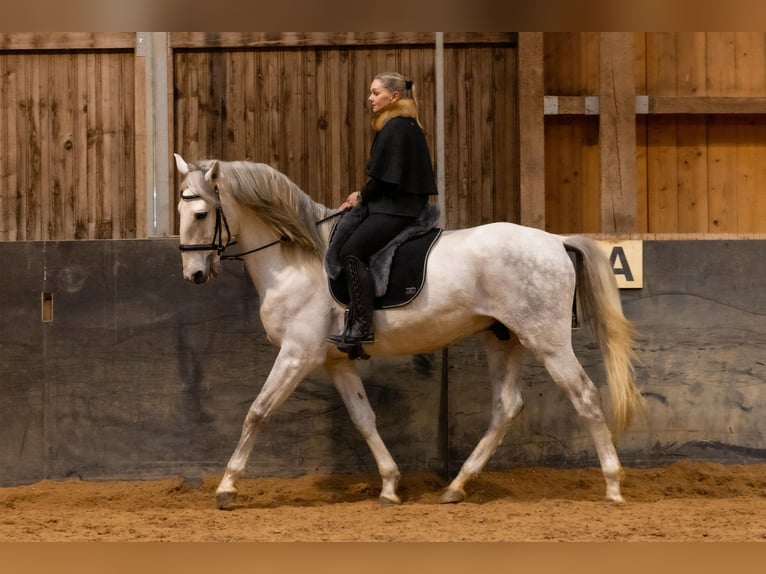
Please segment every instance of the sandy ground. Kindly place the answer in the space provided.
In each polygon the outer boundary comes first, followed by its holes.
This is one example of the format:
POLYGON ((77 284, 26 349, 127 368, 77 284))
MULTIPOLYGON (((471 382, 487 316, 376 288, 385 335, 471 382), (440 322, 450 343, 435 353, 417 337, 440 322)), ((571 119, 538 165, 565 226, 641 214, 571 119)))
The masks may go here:
POLYGON ((121 482, 46 481, 24 486, 0 488, 0 541, 175 541, 179 542, 268 541, 424 541, 428 542, 493 541, 515 542, 558 541, 766 541, 766 465, 724 465, 695 462, 680 462, 666 468, 627 469, 622 491, 627 503, 618 506, 602 502, 604 483, 598 468, 574 469, 521 468, 501 473, 488 471, 467 486, 468 499, 459 505, 440 505, 437 498, 446 483, 437 474, 404 472, 399 490, 404 504, 396 507, 382 507, 377 501, 380 480, 374 475, 310 475, 293 479, 243 479, 236 505, 224 511, 215 508, 214 493, 217 477, 206 478, 201 485, 190 485, 182 479, 121 482))

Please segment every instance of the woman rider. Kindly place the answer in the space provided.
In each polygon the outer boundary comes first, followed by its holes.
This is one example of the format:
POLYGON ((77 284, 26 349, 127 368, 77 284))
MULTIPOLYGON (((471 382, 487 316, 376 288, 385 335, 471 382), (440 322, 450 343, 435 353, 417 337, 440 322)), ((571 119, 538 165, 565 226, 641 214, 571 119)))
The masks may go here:
POLYGON ((375 134, 367 164, 367 181, 362 190, 351 193, 339 208, 352 210, 344 216, 354 228, 340 231, 341 224, 332 239, 327 254, 339 259, 348 287, 350 304, 343 334, 327 337, 342 351, 359 356, 358 345, 374 342, 373 317, 375 298, 373 279, 368 266, 370 257, 385 246, 402 231, 415 222, 428 202, 428 196, 437 194, 431 157, 418 115, 412 82, 393 72, 377 74, 371 83, 369 99, 372 113, 372 128, 375 134))

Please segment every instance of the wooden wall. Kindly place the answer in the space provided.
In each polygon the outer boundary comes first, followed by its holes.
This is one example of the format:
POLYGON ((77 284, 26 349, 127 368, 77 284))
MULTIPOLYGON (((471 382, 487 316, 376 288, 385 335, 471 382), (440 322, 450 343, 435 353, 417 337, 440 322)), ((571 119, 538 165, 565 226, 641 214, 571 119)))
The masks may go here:
MULTIPOLYGON (((637 114, 635 153, 636 233, 719 234, 766 233, 766 33, 694 33, 633 33, 635 94, 648 97, 648 109, 637 114)), ((599 116, 583 112, 547 116, 545 126, 546 228, 556 232, 602 232, 599 182, 603 150, 599 146, 599 116)), ((569 97, 599 95, 600 83, 601 33, 545 33, 544 38, 545 94, 569 97)))
POLYGON ((136 236, 137 213, 135 140, 136 136, 134 34, 83 34, 57 35, 14 34, 2 36, 0 46, 0 240, 111 239, 136 236))
MULTIPOLYGON (((436 127, 435 48, 433 34, 384 34, 290 35, 280 38, 256 34, 246 35, 172 34, 175 99, 175 148, 188 158, 247 159, 271 164, 288 175, 318 202, 337 206, 349 192, 360 188, 365 182, 365 165, 372 137, 368 99, 370 82, 377 72, 400 71, 415 83, 421 116, 434 160, 436 127)), ((446 170, 446 226, 463 227, 499 220, 518 220, 517 119, 515 99, 517 64, 513 34, 446 35, 444 49, 446 170)))
MULTIPOLYGON (((435 33, 166 33, 169 123, 158 135, 148 135, 147 128, 157 93, 136 33, 0 33, 0 241, 146 237, 154 189, 169 212, 161 234, 175 232, 176 175, 169 157, 160 178, 151 171, 159 165, 151 153, 158 141, 192 159, 211 157, 265 161, 285 172, 317 200, 332 206, 364 183, 364 166, 371 138, 367 92, 370 79, 378 70, 397 69, 411 77, 417 86, 426 133, 435 156, 436 118, 435 33)), ((497 220, 517 221, 559 232, 754 236, 766 233, 766 33, 608 33, 558 32, 554 33, 444 33, 445 225, 454 229, 497 220), (518 39, 535 37, 532 61, 519 46, 518 39), (556 113, 543 112, 540 100, 555 97, 560 104, 556 113), (636 96, 636 111, 625 105, 627 95, 636 96), (594 96, 602 109, 587 109, 594 96)))

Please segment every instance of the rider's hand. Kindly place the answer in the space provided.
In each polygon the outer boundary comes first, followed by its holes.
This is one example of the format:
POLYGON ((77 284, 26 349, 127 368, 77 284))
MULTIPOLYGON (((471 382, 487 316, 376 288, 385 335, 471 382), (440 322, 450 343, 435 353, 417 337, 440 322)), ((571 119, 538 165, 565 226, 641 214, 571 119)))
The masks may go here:
POLYGON ((360 204, 361 200, 361 194, 358 190, 348 195, 344 202, 338 208, 343 211, 350 209, 360 204))

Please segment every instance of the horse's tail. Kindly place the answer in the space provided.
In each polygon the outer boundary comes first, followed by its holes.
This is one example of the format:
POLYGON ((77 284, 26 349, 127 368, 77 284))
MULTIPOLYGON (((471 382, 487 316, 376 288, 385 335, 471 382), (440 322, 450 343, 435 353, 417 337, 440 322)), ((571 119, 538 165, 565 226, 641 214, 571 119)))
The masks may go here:
POLYGON ((628 427, 635 412, 644 415, 644 401, 634 382, 633 360, 637 357, 633 350, 635 330, 631 322, 624 316, 618 288, 612 267, 607 256, 592 239, 582 236, 565 237, 564 243, 566 247, 572 249, 582 256, 582 264, 576 265, 578 302, 582 311, 581 315, 589 325, 604 356, 607 380, 611 395, 613 432, 618 435, 628 427))

